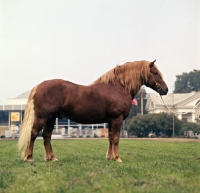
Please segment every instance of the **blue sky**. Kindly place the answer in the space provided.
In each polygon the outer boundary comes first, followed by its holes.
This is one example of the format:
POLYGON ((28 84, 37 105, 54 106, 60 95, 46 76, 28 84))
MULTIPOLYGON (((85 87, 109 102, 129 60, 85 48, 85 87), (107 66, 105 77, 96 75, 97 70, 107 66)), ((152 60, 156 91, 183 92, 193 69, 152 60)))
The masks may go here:
MULTIPOLYGON (((177 75, 200 68, 200 0, 165 0, 161 1, 157 0, 101 0, 35 0, 0 0, 0 104, 6 104, 7 98, 14 98, 25 91, 29 90, 37 84, 48 79, 60 78, 84 85, 88 85, 104 73, 117 65, 130 61, 141 60, 146 60, 150 61, 157 60, 156 64, 163 74, 165 80, 168 85, 171 93, 177 75)), ((153 92, 149 88, 147 92, 153 92)))

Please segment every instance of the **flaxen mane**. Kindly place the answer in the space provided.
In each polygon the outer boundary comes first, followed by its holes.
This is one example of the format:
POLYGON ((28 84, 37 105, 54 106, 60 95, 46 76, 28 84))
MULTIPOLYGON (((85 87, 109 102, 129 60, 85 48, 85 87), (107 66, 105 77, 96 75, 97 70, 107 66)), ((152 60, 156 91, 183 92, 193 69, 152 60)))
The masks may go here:
MULTIPOLYGON (((124 86, 125 90, 130 93, 133 91, 136 93, 140 88, 143 83, 143 82, 147 82, 148 78, 150 74, 149 62, 147 61, 136 61, 134 62, 128 62, 123 65, 118 65, 114 68, 110 70, 106 73, 93 82, 93 86, 95 84, 101 83, 110 84, 114 84, 119 83, 124 86)), ((162 78, 162 74, 161 73, 156 66, 155 64, 154 66, 162 78)))

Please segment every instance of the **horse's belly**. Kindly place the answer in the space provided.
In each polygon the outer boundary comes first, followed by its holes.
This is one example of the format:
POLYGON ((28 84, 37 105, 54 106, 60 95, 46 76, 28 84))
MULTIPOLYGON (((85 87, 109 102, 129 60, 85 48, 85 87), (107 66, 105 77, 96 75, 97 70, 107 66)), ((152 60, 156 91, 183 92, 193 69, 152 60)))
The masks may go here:
POLYGON ((67 112, 63 111, 60 113, 61 117, 64 117, 69 119, 75 122, 85 124, 89 124, 102 123, 106 122, 106 120, 104 114, 99 112, 85 110, 83 111, 78 110, 80 111, 75 111, 67 112))

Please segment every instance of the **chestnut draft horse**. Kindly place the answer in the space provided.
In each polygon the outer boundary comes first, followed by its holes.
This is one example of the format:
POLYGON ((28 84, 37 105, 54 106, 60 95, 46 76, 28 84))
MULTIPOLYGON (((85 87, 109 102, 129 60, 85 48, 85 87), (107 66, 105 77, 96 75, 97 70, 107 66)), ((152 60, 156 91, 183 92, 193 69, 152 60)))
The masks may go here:
POLYGON ((118 65, 100 77, 89 86, 78 85, 71 82, 59 79, 48 80, 41 83, 34 87, 31 92, 28 99, 21 131, 18 143, 18 147, 21 152, 23 152, 23 159, 26 161, 33 161, 33 150, 34 142, 39 132, 43 129, 43 133, 44 145, 46 153, 45 158, 46 161, 57 161, 57 159, 54 155, 50 141, 56 118, 60 118, 65 117, 74 121, 75 122, 85 124, 104 123, 108 123, 109 127, 109 143, 106 158, 109 160, 114 160, 118 162, 122 162, 119 156, 118 149, 120 130, 124 119, 128 116, 131 106, 132 100, 142 85, 149 87, 156 91, 161 95, 166 95, 168 91, 167 85, 164 81, 161 73, 153 62, 143 61, 137 61, 133 62, 128 62, 123 65, 118 65))

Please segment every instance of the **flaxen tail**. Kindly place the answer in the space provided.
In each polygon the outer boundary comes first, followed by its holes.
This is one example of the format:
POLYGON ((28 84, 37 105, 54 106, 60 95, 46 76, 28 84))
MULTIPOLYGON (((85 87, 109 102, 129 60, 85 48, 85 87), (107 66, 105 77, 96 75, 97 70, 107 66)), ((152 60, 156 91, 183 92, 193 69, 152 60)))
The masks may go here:
POLYGON ((35 117, 34 104, 33 102, 35 93, 38 85, 32 89, 28 99, 25 112, 22 126, 20 130, 20 134, 18 142, 18 146, 19 152, 22 152, 23 156, 25 150, 30 143, 31 136, 31 132, 35 117))

